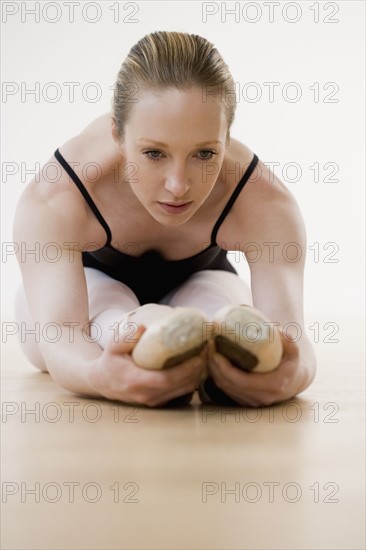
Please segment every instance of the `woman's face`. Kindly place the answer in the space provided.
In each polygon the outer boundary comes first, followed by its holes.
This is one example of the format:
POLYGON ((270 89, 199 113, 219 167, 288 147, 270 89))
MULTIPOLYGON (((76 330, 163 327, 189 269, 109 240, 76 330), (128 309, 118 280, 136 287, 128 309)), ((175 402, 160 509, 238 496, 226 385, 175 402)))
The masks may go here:
POLYGON ((227 123, 223 108, 218 101, 211 97, 203 97, 202 91, 198 86, 182 92, 175 88, 169 88, 163 92, 143 91, 138 101, 133 107, 130 120, 125 126, 125 138, 121 146, 121 151, 124 157, 126 178, 134 194, 153 218, 163 225, 176 226, 186 222, 198 210, 210 193, 218 176, 224 158, 227 123))

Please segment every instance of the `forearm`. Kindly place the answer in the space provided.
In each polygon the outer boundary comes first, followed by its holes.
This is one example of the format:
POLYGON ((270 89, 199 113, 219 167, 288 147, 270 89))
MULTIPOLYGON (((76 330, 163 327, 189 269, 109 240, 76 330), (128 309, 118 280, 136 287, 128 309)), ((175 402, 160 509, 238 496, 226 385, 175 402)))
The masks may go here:
POLYGON ((303 274, 301 269, 292 269, 287 266, 269 265, 264 268, 259 268, 253 267, 251 270, 251 287, 253 299, 253 305, 265 314, 270 321, 278 323, 287 330, 290 334, 296 338, 304 333, 304 315, 303 292, 303 274))
POLYGON ((51 342, 41 341, 39 346, 49 372, 53 379, 62 387, 75 393, 84 394, 90 396, 99 396, 101 395, 91 382, 91 374, 96 362, 103 352, 102 348, 95 342, 87 341, 91 339, 87 335, 79 330, 75 330, 71 339, 69 335, 64 335, 56 342, 51 342))
POLYGON ((300 363, 300 367, 302 370, 302 380, 301 387, 299 391, 302 391, 308 387, 312 382, 315 376, 317 367, 317 360, 314 348, 312 344, 307 335, 303 334, 301 338, 297 343, 299 348, 300 363))
POLYGON ((265 280, 264 276, 252 279, 253 305, 264 313, 270 322, 274 323, 282 329, 283 339, 288 341, 293 340, 296 345, 296 355, 293 359, 296 366, 292 375, 293 379, 291 392, 293 396, 300 393, 310 386, 316 374, 317 362, 314 347, 307 334, 304 319, 302 293, 301 273, 296 281, 286 270, 273 270, 267 277, 268 284, 263 284, 265 280))

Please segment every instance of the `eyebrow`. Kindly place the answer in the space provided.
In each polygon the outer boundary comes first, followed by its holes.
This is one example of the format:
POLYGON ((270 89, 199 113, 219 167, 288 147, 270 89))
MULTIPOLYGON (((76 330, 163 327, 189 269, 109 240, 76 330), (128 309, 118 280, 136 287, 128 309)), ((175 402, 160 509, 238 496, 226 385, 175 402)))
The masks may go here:
MULTIPOLYGON (((142 138, 139 138, 135 141, 148 141, 157 145, 165 147, 169 147, 169 145, 152 139, 144 137, 140 137, 142 138)), ((207 141, 201 142, 195 145, 198 146, 207 145, 217 143, 217 144, 221 144, 222 142, 219 140, 215 140, 211 141, 207 141)))

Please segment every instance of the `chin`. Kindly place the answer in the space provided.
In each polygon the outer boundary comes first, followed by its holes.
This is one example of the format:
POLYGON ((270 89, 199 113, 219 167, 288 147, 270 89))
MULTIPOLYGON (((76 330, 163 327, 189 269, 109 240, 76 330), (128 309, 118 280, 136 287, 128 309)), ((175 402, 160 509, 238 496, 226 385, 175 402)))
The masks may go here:
POLYGON ((189 212, 184 215, 180 216, 174 216, 176 215, 171 216, 162 214, 153 213, 150 211, 151 216, 158 222, 162 225, 168 227, 176 227, 182 225, 191 219, 195 212, 189 212))
POLYGON ((166 217, 156 217, 155 219, 162 225, 168 227, 177 227, 182 225, 186 223, 191 217, 192 216, 186 216, 188 217, 178 219, 177 217, 172 218, 166 217))

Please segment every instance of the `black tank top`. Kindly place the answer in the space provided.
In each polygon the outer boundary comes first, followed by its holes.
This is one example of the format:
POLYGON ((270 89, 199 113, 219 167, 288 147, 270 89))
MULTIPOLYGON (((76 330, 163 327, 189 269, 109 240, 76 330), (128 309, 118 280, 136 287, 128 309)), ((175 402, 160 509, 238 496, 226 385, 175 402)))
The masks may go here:
POLYGON ((141 305, 148 303, 157 303, 169 292, 187 280, 190 276, 198 271, 207 270, 223 270, 237 273, 227 258, 227 251, 219 247, 216 242, 217 232, 245 184, 253 172, 258 162, 258 158, 255 153, 247 169, 234 190, 213 228, 209 246, 193 256, 177 260, 166 260, 157 250, 149 250, 138 256, 130 255, 119 251, 111 245, 112 234, 109 227, 84 185, 57 148, 54 155, 79 189, 91 209, 106 232, 107 240, 103 247, 95 251, 82 253, 83 266, 96 269, 125 284, 135 293, 141 305))

